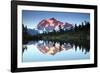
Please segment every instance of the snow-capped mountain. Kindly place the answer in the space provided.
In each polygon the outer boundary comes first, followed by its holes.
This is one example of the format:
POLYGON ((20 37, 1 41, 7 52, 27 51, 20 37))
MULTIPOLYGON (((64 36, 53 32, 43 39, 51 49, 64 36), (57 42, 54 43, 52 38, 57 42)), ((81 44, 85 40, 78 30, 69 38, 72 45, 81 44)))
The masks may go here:
POLYGON ((59 26, 60 27, 64 29, 68 29, 68 30, 74 27, 73 26, 73 25, 69 23, 65 22, 67 23, 64 23, 55 19, 56 18, 51 18, 49 19, 45 19, 39 22, 38 26, 37 24, 37 29, 40 30, 44 30, 48 31, 53 30, 57 30, 55 31, 59 30, 59 26))

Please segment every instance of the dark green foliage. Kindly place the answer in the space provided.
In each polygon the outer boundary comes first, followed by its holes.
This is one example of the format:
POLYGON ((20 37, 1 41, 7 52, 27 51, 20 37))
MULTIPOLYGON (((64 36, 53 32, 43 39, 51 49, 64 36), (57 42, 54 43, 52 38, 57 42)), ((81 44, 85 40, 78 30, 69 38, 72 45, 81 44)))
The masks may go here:
POLYGON ((77 31, 89 31, 90 29, 90 23, 86 21, 82 22, 78 27, 76 23, 75 26, 74 30, 77 31))
POLYGON ((78 27, 76 23, 74 29, 76 32, 78 29, 78 27))
POLYGON ((22 25, 22 35, 23 33, 22 37, 23 41, 24 44, 28 42, 26 41, 33 40, 37 40, 41 39, 41 36, 37 35, 35 35, 33 36, 28 34, 27 31, 28 30, 26 25, 25 27, 23 23, 22 25))
POLYGON ((59 26, 59 32, 62 32, 60 33, 64 32, 64 28, 63 30, 60 24, 59 26))

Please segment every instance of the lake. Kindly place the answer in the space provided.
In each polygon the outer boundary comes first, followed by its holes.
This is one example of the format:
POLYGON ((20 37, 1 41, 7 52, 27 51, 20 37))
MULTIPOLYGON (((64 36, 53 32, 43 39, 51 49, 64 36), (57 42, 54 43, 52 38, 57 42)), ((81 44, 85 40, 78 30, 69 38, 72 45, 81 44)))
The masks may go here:
POLYGON ((25 44, 23 44, 22 51, 22 62, 40 62, 44 61, 42 62, 47 61, 57 61, 72 60, 79 60, 86 59, 90 59, 90 48, 89 41, 87 41, 79 42, 81 41, 77 42, 67 42, 51 41, 45 41, 42 40, 38 41, 29 41, 25 44))

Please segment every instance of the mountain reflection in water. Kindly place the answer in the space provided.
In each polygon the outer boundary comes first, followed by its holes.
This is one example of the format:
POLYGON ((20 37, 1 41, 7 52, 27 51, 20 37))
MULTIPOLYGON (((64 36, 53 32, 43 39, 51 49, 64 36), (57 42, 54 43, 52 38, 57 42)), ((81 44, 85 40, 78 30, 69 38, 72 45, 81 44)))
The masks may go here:
POLYGON ((50 41, 46 41, 40 40, 42 41, 29 41, 28 43, 24 44, 23 43, 22 54, 22 61, 25 62, 32 62, 37 61, 35 62, 40 61, 49 61, 53 60, 51 61, 58 60, 70 60, 85 59, 89 59, 90 57, 90 48, 89 41, 85 42, 87 41, 83 42, 85 41, 79 42, 80 41, 76 42, 64 42, 50 41))
POLYGON ((73 48, 72 47, 68 42, 68 44, 64 43, 63 44, 56 42, 57 43, 53 42, 51 42, 45 41, 47 42, 38 43, 37 48, 38 49, 44 54, 46 54, 55 55, 55 54, 64 50, 66 50, 66 51, 73 48))

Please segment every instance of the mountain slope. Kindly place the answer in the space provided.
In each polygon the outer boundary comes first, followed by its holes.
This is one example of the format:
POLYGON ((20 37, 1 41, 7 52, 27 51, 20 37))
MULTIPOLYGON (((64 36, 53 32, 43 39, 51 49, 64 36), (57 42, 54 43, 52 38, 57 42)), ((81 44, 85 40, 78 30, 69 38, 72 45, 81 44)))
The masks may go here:
POLYGON ((59 30, 59 26, 60 27, 64 29, 68 29, 68 30, 74 27, 73 26, 73 25, 69 23, 65 22, 67 23, 64 23, 55 19, 56 18, 51 18, 49 19, 45 19, 39 22, 38 26, 37 24, 37 29, 40 30, 44 30, 48 31, 55 30, 59 30))

